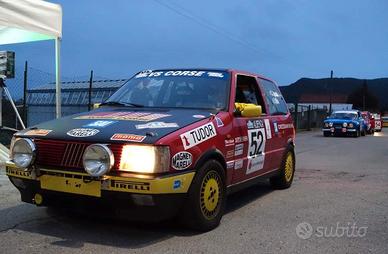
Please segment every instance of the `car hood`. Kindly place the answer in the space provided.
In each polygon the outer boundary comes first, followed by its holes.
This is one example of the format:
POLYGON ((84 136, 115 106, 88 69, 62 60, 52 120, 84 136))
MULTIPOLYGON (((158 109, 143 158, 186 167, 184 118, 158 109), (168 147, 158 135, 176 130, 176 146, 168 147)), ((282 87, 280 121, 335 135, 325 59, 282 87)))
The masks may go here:
POLYGON ((44 139, 61 140, 69 140, 95 142, 139 142, 151 144, 155 142, 159 139, 181 128, 211 116, 211 111, 188 109, 169 109, 141 108, 105 107, 96 110, 65 117, 36 125, 19 132, 15 135, 22 137, 31 137, 44 139))
POLYGON ((359 123, 355 120, 347 119, 343 119, 329 118, 331 119, 327 119, 323 122, 327 123, 331 123, 330 122, 334 124, 335 123, 359 123))

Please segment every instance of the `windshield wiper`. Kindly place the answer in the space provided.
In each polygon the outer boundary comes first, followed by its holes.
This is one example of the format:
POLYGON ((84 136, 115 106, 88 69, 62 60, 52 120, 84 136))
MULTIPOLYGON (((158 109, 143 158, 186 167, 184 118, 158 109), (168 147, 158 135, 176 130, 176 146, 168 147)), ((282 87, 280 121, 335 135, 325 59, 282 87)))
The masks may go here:
POLYGON ((109 102, 105 102, 100 104, 101 106, 105 105, 120 106, 125 106, 140 107, 144 107, 144 105, 132 103, 128 103, 113 101, 107 101, 109 102))

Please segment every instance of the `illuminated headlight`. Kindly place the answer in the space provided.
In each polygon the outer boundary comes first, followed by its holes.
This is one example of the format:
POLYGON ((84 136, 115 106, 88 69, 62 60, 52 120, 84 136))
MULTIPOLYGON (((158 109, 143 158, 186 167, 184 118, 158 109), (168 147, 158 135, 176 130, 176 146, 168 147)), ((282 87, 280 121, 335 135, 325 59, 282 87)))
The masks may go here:
POLYGON ((326 127, 329 127, 329 124, 328 123, 324 123, 325 128, 326 127))
POLYGON ((124 145, 123 148, 121 157, 120 166, 119 170, 124 171, 140 173, 160 173, 169 171, 169 166, 170 154, 169 147, 165 146, 159 146, 137 145, 124 145))
POLYGON ((354 126, 353 123, 349 123, 348 127, 351 128, 355 127, 354 126))
POLYGON ((11 152, 10 157, 17 167, 23 168, 27 168, 33 164, 36 156, 36 147, 34 143, 29 139, 25 138, 16 138, 18 139, 13 139, 11 145, 11 152))
POLYGON ((97 177, 101 176, 105 174, 110 171, 114 164, 114 156, 112 152, 106 145, 100 144, 94 144, 87 147, 84 153, 83 158, 83 164, 86 172, 92 176, 97 177))
POLYGON ((331 123, 330 121, 329 126, 332 127, 333 125, 332 121, 331 123))
POLYGON ((344 129, 345 128, 349 125, 345 122, 343 124, 344 129))

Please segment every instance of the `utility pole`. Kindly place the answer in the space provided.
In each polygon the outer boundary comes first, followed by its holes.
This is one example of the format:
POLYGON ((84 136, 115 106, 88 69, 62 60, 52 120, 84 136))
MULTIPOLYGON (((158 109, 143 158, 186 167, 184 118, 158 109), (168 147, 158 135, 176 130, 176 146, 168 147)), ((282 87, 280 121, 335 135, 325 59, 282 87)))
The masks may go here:
POLYGON ((333 90, 331 86, 330 88, 330 85, 332 85, 333 74, 333 70, 331 70, 329 89, 329 94, 330 92, 329 99, 329 115, 331 115, 332 111, 332 96, 333 90))
POLYGON ((23 98, 23 119, 27 126, 27 104, 26 102, 27 98, 27 81, 28 63, 29 62, 25 61, 24 76, 24 81, 23 98))
POLYGON ((366 111, 366 100, 367 86, 367 82, 368 81, 364 80, 363 85, 363 111, 366 111))
POLYGON ((93 77, 93 70, 91 70, 89 84, 89 92, 88 96, 89 95, 88 106, 88 110, 89 112, 92 108, 91 102, 92 100, 92 93, 93 77))

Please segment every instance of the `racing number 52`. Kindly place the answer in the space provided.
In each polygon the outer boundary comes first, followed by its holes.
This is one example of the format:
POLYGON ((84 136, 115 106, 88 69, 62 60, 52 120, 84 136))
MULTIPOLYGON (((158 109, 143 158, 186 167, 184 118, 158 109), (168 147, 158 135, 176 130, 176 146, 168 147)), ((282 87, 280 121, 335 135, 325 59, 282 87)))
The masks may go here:
POLYGON ((249 140, 249 155, 250 157, 254 157, 259 155, 262 154, 263 150, 264 138, 264 129, 254 129, 252 130, 248 130, 249 140))

